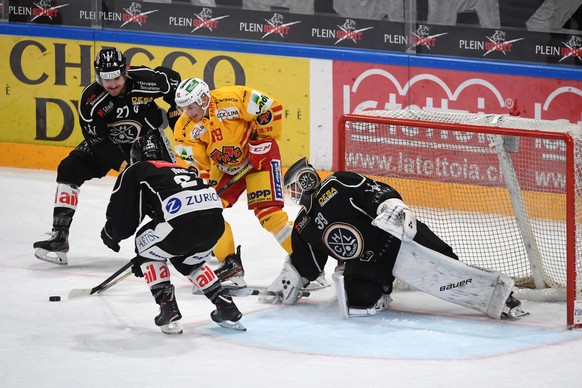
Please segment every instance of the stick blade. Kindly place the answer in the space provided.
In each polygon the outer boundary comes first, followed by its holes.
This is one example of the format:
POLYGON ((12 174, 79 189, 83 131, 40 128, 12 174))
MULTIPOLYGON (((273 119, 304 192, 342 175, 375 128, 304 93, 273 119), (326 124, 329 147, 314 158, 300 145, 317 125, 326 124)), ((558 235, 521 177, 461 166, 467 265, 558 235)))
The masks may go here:
POLYGON ((91 293, 92 289, 72 289, 69 294, 68 297, 70 299, 78 298, 87 296, 91 295, 91 293))

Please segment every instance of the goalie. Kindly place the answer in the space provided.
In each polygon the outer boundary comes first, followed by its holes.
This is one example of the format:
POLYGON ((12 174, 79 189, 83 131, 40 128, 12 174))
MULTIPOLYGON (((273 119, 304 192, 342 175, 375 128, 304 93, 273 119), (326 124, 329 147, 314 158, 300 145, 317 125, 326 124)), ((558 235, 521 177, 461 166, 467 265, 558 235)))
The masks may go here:
POLYGON ((291 166, 284 177, 285 188, 293 200, 302 206, 295 220, 292 236, 293 253, 287 257, 282 272, 267 290, 273 295, 260 297, 264 302, 294 304, 301 295, 300 289, 316 278, 323 269, 330 255, 339 262, 332 277, 335 283, 338 302, 342 313, 345 317, 374 315, 378 311, 386 309, 392 300, 390 296, 395 277, 420 290, 442 299, 483 313, 493 318, 515 318, 525 315, 520 306, 521 302, 512 296, 513 280, 506 275, 469 266, 461 262, 450 246, 433 233, 427 225, 416 219, 414 213, 403 201, 399 193, 391 186, 351 172, 335 172, 322 182, 316 170, 303 158, 291 166))

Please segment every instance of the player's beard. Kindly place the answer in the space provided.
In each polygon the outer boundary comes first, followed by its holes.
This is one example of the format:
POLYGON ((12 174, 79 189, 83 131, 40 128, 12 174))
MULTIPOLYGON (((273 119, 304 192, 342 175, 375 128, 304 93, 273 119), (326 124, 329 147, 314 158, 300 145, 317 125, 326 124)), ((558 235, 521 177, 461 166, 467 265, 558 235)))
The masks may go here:
POLYGON ((107 87, 105 88, 106 90, 112 97, 123 96, 125 92, 126 87, 126 83, 124 82, 123 84, 117 85, 114 87, 107 87))

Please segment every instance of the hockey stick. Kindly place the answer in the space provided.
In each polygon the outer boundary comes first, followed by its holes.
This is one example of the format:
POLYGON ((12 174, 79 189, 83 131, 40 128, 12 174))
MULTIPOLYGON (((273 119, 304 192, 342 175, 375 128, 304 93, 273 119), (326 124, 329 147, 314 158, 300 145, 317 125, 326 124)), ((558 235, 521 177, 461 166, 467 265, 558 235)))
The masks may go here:
MULTIPOLYGON (((275 292, 271 291, 267 291, 266 289, 260 288, 249 287, 237 288, 229 288, 227 287, 232 296, 242 297, 246 296, 257 295, 275 296, 275 292)), ((299 291, 302 297, 308 297, 312 294, 308 291, 299 291)))
POLYGON ((161 139, 164 147, 170 158, 172 163, 176 164, 177 162, 176 158, 172 149, 170 141, 166 135, 165 132, 164 128, 160 127, 157 129, 159 130, 161 139))
POLYGON ((132 270, 128 271, 124 274, 118 278, 114 280, 101 289, 102 290, 97 291, 97 293, 101 293, 115 285, 123 280, 127 278, 133 274, 132 270))
POLYGON ((226 184, 221 189, 216 192, 219 196, 223 193, 230 187, 238 181, 248 172, 253 168, 253 165, 249 163, 248 165, 247 165, 240 171, 226 184))
POLYGON ((129 276, 132 272, 128 272, 118 279, 115 279, 126 270, 131 267, 133 263, 130 261, 122 267, 104 281, 98 285, 90 289, 72 289, 68 296, 69 299, 81 297, 95 294, 103 291, 109 288, 118 283, 129 276))

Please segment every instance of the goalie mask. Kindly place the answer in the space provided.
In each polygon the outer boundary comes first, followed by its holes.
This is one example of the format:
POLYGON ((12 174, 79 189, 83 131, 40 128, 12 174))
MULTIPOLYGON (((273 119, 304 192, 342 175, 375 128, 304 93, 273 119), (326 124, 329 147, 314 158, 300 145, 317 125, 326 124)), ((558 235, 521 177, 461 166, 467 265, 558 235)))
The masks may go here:
POLYGON ((121 52, 121 51, 115 48, 111 48, 109 49, 102 49, 99 53, 94 63, 94 67, 96 76, 96 81, 102 86, 102 79, 114 79, 121 76, 126 76, 128 67, 126 59, 121 52))
POLYGON ((320 186, 321 180, 317 172, 312 165, 309 164, 307 158, 302 158, 293 164, 288 170, 284 176, 284 181, 285 189, 295 203, 299 204, 302 193, 310 194, 314 193, 320 186))
POLYGON ((160 141, 158 137, 154 135, 150 135, 138 138, 133 144, 131 151, 131 162, 136 163, 140 161, 155 160, 162 160, 162 156, 161 147, 160 141))

